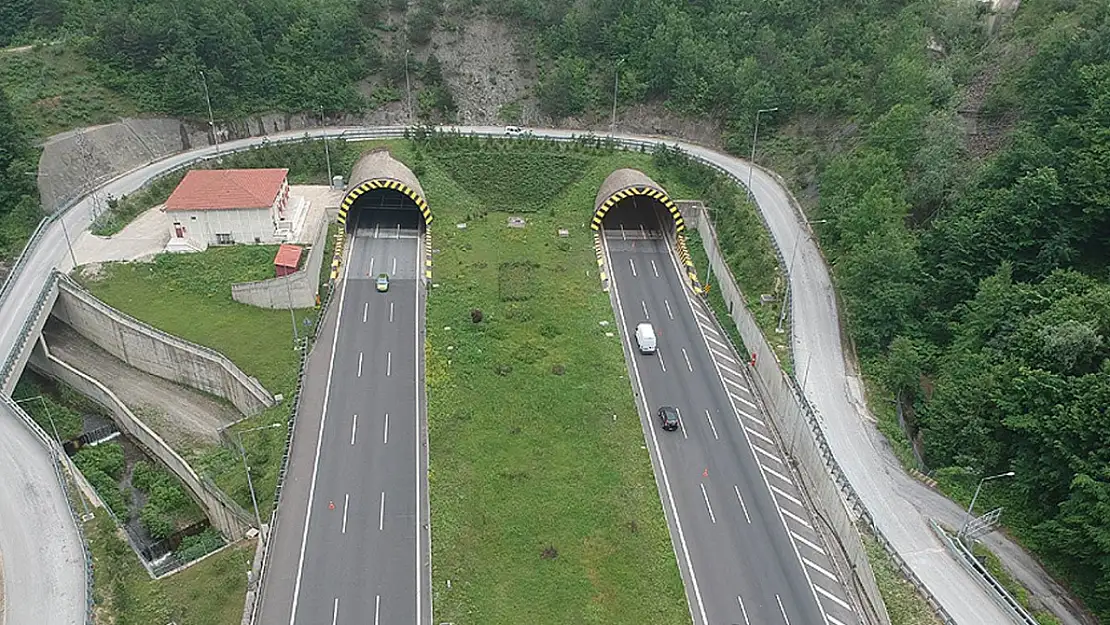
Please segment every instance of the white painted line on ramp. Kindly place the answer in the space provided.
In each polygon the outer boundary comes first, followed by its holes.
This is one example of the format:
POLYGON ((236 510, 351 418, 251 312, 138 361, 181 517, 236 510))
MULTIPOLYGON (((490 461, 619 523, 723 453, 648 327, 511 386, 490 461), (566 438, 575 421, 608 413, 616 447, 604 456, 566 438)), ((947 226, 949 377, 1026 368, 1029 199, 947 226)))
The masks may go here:
POLYGON ((662 351, 658 349, 656 351, 657 358, 661 368, 664 373, 666 372, 665 362, 662 356, 662 351))
POLYGON ((788 618, 785 610, 781 601, 780 597, 776 592, 775 597, 786 625, 790 625, 790 622, 788 618))
POLYGON ((803 557, 803 563, 810 567, 813 570, 825 576, 825 577, 838 584, 840 583, 836 576, 830 572, 807 558, 803 557))
POLYGON ((347 525, 349 504, 349 493, 346 493, 345 495, 341 531, 342 534, 345 534, 347 525))
POLYGON ((375 261, 374 257, 371 257, 370 262, 369 269, 367 275, 369 276, 373 274, 374 264, 375 261))
POLYGON ((780 458, 758 446, 753 446, 757 453, 759 453, 771 460, 780 464, 784 464, 780 458))
POLYGON ((739 490, 738 485, 734 485, 734 490, 743 512, 746 520, 751 525, 751 520, 747 509, 744 501, 739 490))
POLYGON ((688 438, 686 429, 684 425, 684 421, 679 410, 676 406, 675 410, 677 415, 683 435, 684 439, 688 438))
POLYGON ((745 608, 741 597, 737 595, 737 598, 742 615, 743 616, 745 625, 751 625, 750 621, 745 608))
POLYGON ((767 473, 788 484, 794 485, 791 479, 785 475, 774 470, 759 462, 759 466, 767 473))
POLYGON ((713 433, 715 439, 719 441, 719 437, 711 416, 710 411, 707 409, 705 412, 707 419, 713 433))
POLYGON ((334 598, 333 610, 332 625, 336 625, 337 621, 339 602, 339 597, 334 598))
POLYGON ((737 365, 737 361, 730 356, 726 354, 711 350, 712 355, 716 358, 722 359, 737 365))
POLYGON ((384 419, 383 436, 383 444, 388 444, 389 419, 389 414, 385 413, 384 419))
POLYGON ((650 320, 650 317, 646 306, 646 302, 642 300, 641 302, 645 320, 650 320))
POLYGON ((390 302, 389 322, 393 324, 394 318, 394 302, 390 302))
MULTIPOLYGON (((740 372, 732 368, 720 363, 717 364, 722 370, 731 374, 737 377, 743 377, 740 372)), ((720 355, 714 352, 715 357, 720 355)))
POLYGON ((649 260, 655 276, 657 278, 659 277, 659 273, 656 265, 654 259, 649 260))
POLYGON ((674 318, 671 308, 669 304, 669 301, 665 299, 664 302, 665 306, 668 316, 672 321, 674 318))
POLYGON ((811 549, 823 555, 827 555, 826 551, 823 548, 801 536, 795 532, 791 531, 790 533, 793 538, 797 541, 801 543, 811 549))
POLYGON ((374 621, 375 625, 380 625, 380 607, 381 599, 380 595, 376 595, 375 610, 375 616, 374 621))
POLYGON ((801 508, 805 508, 804 504, 800 500, 785 492, 773 485, 769 486, 773 492, 782 497, 790 501, 801 508))
POLYGON ((392 260, 392 270, 391 275, 396 275, 397 271, 397 260, 395 256, 392 260))
POLYGON ((356 436, 358 415, 354 414, 352 419, 351 438, 350 444, 354 445, 356 441, 356 436))
POLYGON ((689 371, 693 373, 692 365, 688 356, 688 354, 685 348, 681 348, 682 353, 686 363, 689 371))
POLYGON ((384 513, 385 495, 384 490, 381 494, 380 504, 379 521, 379 531, 382 531, 384 526, 384 513))
POLYGON ((388 376, 386 377, 391 376, 391 352, 387 352, 387 370, 386 374, 388 376))
POLYGON ((362 319, 362 322, 365 323, 367 322, 368 312, 368 302, 366 302, 365 304, 364 302, 364 307, 362 319))
POLYGON ((631 270, 632 276, 637 278, 637 274, 635 266, 632 258, 629 258, 629 262, 631 270))
MULTIPOLYGON (((757 417, 736 408, 736 413, 757 424, 761 426, 766 427, 766 423, 762 420, 757 417)), ((730 394, 730 397, 735 397, 730 394)), ((738 415, 738 423, 739 421, 739 417, 738 415)))
POLYGON ((715 516, 712 509, 704 484, 699 484, 703 495, 704 500, 706 504, 709 515, 713 524, 715 524, 715 516))
POLYGON ((808 529, 813 529, 811 524, 806 520, 792 513, 788 510, 779 506, 779 511, 784 515, 807 528, 808 529))
POLYGON ((745 431, 759 439, 771 445, 774 445, 774 441, 768 437, 758 431, 748 427, 744 426, 745 431))
POLYGON ((820 594, 836 603, 846 610, 851 610, 851 606, 838 597, 819 586, 814 585, 814 589, 820 594))

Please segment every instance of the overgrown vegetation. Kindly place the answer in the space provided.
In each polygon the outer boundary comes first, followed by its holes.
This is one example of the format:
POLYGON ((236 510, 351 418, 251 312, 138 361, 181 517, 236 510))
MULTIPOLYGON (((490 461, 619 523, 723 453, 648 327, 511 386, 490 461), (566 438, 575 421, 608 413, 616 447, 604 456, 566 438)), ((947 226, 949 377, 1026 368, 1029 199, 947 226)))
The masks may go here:
POLYGON ((915 588, 903 575, 889 555, 873 537, 863 533, 862 538, 884 602, 891 620, 891 625, 940 625, 940 621, 924 599, 917 593, 915 588))
POLYGON ((35 172, 38 153, 31 145, 29 138, 17 124, 7 95, 0 89, 0 275, 6 276, 7 271, 2 269, 20 252, 41 218, 38 195, 33 176, 28 174, 35 172))
MULTIPOLYGON (((93 590, 98 618, 107 618, 108 614, 116 625, 144 625, 174 622, 182 624, 231 625, 240 622, 247 577, 242 573, 249 568, 254 549, 251 543, 235 545, 163 580, 152 580, 109 516, 105 514, 99 514, 83 527, 93 557, 94 583, 93 590)), ((185 541, 192 544, 211 539, 211 534, 202 534, 185 541)), ((178 556, 190 554, 180 549, 178 556)))
POLYGON ((124 195, 118 198, 111 197, 107 200, 108 210, 101 214, 92 225, 90 231, 96 236, 110 236, 119 232, 143 212, 166 201, 184 177, 186 172, 182 171, 157 178, 146 187, 130 195, 124 195))

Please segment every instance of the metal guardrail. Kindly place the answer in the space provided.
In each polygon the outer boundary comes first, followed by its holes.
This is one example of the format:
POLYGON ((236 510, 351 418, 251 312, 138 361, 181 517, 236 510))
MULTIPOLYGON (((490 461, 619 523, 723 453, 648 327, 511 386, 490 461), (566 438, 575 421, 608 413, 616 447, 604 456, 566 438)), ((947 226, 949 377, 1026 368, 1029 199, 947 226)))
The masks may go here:
MULTIPOLYGON (((846 502, 860 517, 904 575, 916 588, 946 625, 954 625, 954 620, 916 575, 878 528, 832 454, 817 418, 817 412, 797 386, 793 377, 786 376, 804 411, 814 437, 823 454, 829 472, 840 487, 846 502)), ((645 141, 590 133, 561 136, 542 136, 529 133, 526 137, 551 142, 598 142, 602 145, 620 149, 653 149, 664 146, 680 151, 689 158, 720 173, 739 186, 746 187, 744 182, 717 164, 685 150, 677 143, 662 138, 645 141)), ((62 216, 71 208, 87 197, 87 193, 68 202, 66 206, 42 220, 17 260, 0 293, 0 306, 4 302, 14 281, 22 270, 28 256, 38 242, 49 223, 62 216)), ((324 135, 314 136, 307 131, 301 135, 292 135, 237 148, 223 153, 198 156, 162 172, 161 177, 199 163, 219 158, 225 154, 247 151, 275 145, 322 139, 324 135)), ((326 133, 327 138, 352 141, 402 137, 411 131, 408 127, 344 129, 334 133, 326 133)), ((505 138, 500 132, 459 131, 455 126, 435 128, 440 133, 496 138, 505 138)), ((13 359, 25 345, 29 321, 25 322, 18 349, 14 350, 5 363, 0 380, 5 380, 10 373, 13 359)), ((275 495, 275 506, 272 518, 276 520, 277 507, 287 467, 289 447, 287 446, 275 495)), ((299 401, 307 359, 307 349, 304 350, 294 401, 299 401)), ((1002 593, 1009 601, 1014 601, 984 569, 986 584, 1002 593)), ((45 286, 39 296, 32 319, 36 317, 49 290, 45 286)), ((296 413, 295 402, 287 442, 291 445, 296 413)), ((785 266, 785 259, 781 250, 774 246, 781 266, 785 266)), ((319 319, 324 318, 332 297, 330 293, 319 319)), ((256 601, 251 617, 252 624, 260 601, 256 601)), ((760 211, 760 217, 767 228, 766 219, 760 211)), ((264 563, 268 553, 268 545, 263 555, 264 563)), ((92 624, 90 603, 88 623, 92 624)), ((91 603, 91 564, 89 583, 91 603)), ((322 324, 317 323, 316 334, 322 324)), ((62 486, 69 491, 63 479, 62 486)), ((80 536, 84 547, 83 531, 80 536)))
POLYGON ((953 537, 935 521, 929 520, 932 528, 953 556, 957 560, 976 577, 1000 607, 1018 622, 1028 625, 1039 625, 1038 621, 997 581, 958 537, 953 537))

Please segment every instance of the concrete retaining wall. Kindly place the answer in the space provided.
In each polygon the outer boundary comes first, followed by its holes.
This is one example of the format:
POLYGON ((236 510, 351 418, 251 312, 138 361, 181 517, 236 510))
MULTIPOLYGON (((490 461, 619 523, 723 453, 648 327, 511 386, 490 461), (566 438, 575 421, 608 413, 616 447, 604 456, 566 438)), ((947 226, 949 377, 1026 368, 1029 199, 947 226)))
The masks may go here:
POLYGON ((327 233, 326 220, 317 218, 316 228, 308 258, 303 269, 288 275, 260 281, 233 284, 231 287, 233 299, 238 302, 263 308, 278 309, 294 308, 303 309, 315 307, 319 286, 320 270, 325 249, 327 233))
POLYGON ((251 515, 245 511, 208 481, 200 477, 183 458, 178 455, 165 441, 146 425, 110 390, 92 376, 76 369, 49 353, 48 348, 45 352, 45 362, 37 353, 30 365, 41 373, 65 383, 109 410, 117 426, 180 479, 187 489, 204 510, 211 523, 230 541, 244 537, 252 525, 251 515))
POLYGON ((51 277, 43 288, 32 317, 28 319, 21 342, 16 343, 12 360, 5 367, 3 373, 0 377, 0 393, 9 396, 13 393, 22 372, 27 364, 33 349, 35 339, 40 336, 43 329, 58 298, 58 290, 54 284, 55 278, 51 277))
POLYGON ((59 288, 53 314, 81 334, 117 358, 133 367, 151 374, 228 400, 247 416, 252 415, 275 404, 273 396, 254 378, 249 376, 223 355, 215 351, 165 333, 135 319, 105 304, 68 277, 61 276, 58 283, 59 288))
POLYGON ((882 625, 890 625, 890 621, 856 524, 867 513, 851 491, 848 481, 840 471, 819 427, 794 381, 783 371, 774 351, 766 340, 754 317, 746 306, 746 301, 721 253, 714 228, 708 219, 693 214, 686 216, 687 223, 695 223, 731 317, 749 353, 756 353, 756 366, 752 369, 761 392, 770 409, 768 413, 789 455, 801 467, 798 473, 809 496, 815 503, 815 512, 835 536, 837 544, 850 566, 850 582, 861 600, 866 622, 882 625))

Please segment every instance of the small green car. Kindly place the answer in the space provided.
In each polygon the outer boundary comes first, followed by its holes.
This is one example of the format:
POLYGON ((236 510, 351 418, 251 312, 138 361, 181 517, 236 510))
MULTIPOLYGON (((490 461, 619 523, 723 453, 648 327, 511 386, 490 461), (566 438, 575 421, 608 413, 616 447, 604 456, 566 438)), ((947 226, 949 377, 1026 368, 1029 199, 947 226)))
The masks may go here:
POLYGON ((382 273, 377 276, 376 282, 376 288, 378 292, 384 292, 388 291, 389 285, 389 279, 388 274, 382 273))

